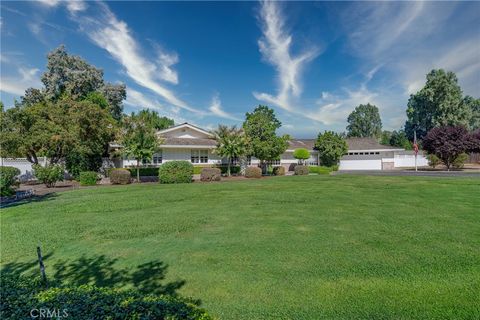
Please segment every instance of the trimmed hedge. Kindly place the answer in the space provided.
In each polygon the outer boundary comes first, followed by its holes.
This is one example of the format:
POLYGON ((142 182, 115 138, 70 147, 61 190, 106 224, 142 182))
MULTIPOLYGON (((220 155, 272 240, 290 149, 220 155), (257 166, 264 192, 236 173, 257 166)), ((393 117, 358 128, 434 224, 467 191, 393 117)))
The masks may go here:
POLYGON ((119 184, 123 185, 131 183, 131 174, 129 170, 125 169, 114 169, 109 172, 110 182, 112 184, 119 184))
POLYGON ((309 173, 309 168, 308 166, 300 165, 296 165, 294 171, 296 176, 297 175, 308 175, 309 173))
POLYGON ((16 184, 16 176, 20 175, 21 171, 17 168, 8 166, 1 166, 0 169, 0 195, 3 196, 8 196, 12 195, 15 191, 11 188, 16 184))
POLYGON ((0 318, 12 320, 21 319, 28 319, 37 315, 40 309, 47 309, 58 313, 50 318, 83 319, 169 319, 205 320, 212 319, 204 309, 200 308, 196 302, 192 299, 162 295, 144 295, 135 289, 125 290, 110 288, 105 288, 87 285, 76 286, 54 287, 47 289, 42 289, 40 281, 1 272, 1 289, 0 318))
POLYGON ((161 165, 159 169, 159 182, 164 184, 181 183, 191 183, 192 181, 194 169, 193 165, 187 161, 170 161, 161 165))
POLYGON ((220 181, 221 179, 221 170, 218 168, 202 168, 202 170, 200 176, 200 180, 203 181, 207 182, 214 181, 220 181))
POLYGON ((98 175, 97 172, 91 171, 83 171, 85 172, 80 172, 79 179, 80 185, 85 186, 89 186, 96 185, 98 179, 98 175))
POLYGON ((247 167, 245 170, 245 177, 248 178, 261 178, 262 176, 262 172, 261 168, 257 167, 253 167, 251 166, 252 167, 247 167))
POLYGON ((329 174, 334 171, 336 171, 338 170, 338 166, 333 166, 329 167, 325 166, 309 166, 308 168, 310 173, 323 174, 329 174))
POLYGON ((35 177, 40 181, 45 184, 47 188, 54 187, 57 181, 63 181, 64 177, 64 170, 62 166, 58 165, 48 165, 44 167, 38 164, 32 165, 35 177))
POLYGON ((279 176, 281 175, 285 175, 285 167, 281 166, 276 166, 275 168, 274 166, 272 171, 273 175, 279 176))

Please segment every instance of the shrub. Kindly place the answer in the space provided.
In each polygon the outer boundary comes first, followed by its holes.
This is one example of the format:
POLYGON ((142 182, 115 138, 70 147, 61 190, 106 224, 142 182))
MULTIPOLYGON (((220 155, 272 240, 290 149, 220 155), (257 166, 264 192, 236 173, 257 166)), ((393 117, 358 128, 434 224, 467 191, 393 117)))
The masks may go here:
POLYGON ((35 163, 32 167, 34 172, 35 177, 40 181, 45 184, 47 188, 54 187, 57 181, 63 181, 64 175, 64 170, 62 166, 58 165, 48 165, 44 167, 35 163))
POLYGON ((0 169, 0 195, 3 196, 8 196, 12 195, 15 191, 11 188, 16 182, 16 176, 20 175, 20 171, 18 168, 6 166, 1 166, 0 169))
POLYGON ((275 168, 274 166, 272 171, 273 175, 279 176, 281 175, 285 175, 285 167, 281 166, 276 166, 275 168))
POLYGON ((325 131, 323 134, 319 133, 317 140, 315 144, 315 149, 319 150, 321 164, 329 166, 337 165, 341 157, 347 153, 348 149, 347 144, 345 140, 341 135, 336 133, 332 131, 325 131))
POLYGON ((300 165, 296 165, 294 171, 296 176, 297 175, 308 175, 309 173, 309 168, 308 166, 300 165))
POLYGON ((247 167, 245 170, 245 177, 248 178, 261 178, 262 176, 262 172, 261 168, 257 167, 247 167))
MULTIPOLYGON (((240 166, 231 166, 230 169, 231 174, 238 174, 242 171, 241 170, 240 166)), ((228 169, 226 165, 220 165, 222 166, 217 166, 221 171, 222 174, 226 174, 228 169)))
POLYGON ((310 153, 307 149, 303 148, 299 148, 299 149, 294 150, 293 155, 294 158, 300 160, 301 164, 302 163, 307 159, 310 157, 310 153))
POLYGON ((179 183, 191 183, 193 176, 193 166, 190 162, 186 161, 170 161, 161 165, 159 169, 159 182, 164 184, 179 183))
POLYGON ((39 281, 2 272, 1 277, 1 299, 0 319, 26 319, 31 317, 31 310, 48 309, 59 313, 51 318, 92 319, 188 319, 192 320, 199 319, 205 320, 212 319, 204 309, 200 308, 194 300, 185 298, 166 295, 145 295, 135 289, 123 290, 116 288, 107 288, 90 285, 73 286, 69 285, 60 287, 54 286, 48 289, 43 289, 39 281))
POLYGON ((464 167, 464 163, 468 160, 469 157, 468 154, 464 153, 461 154, 456 157, 454 161, 453 160, 452 166, 457 169, 460 169, 464 167))
POLYGON ((110 171, 109 175, 111 184, 119 184, 123 185, 131 183, 131 174, 129 170, 125 169, 114 169, 110 171))
POLYGON ((433 169, 434 168, 440 164, 441 164, 441 160, 434 154, 430 154, 427 156, 429 167, 430 165, 433 169))
POLYGON ((310 166, 308 167, 309 173, 324 174, 329 174, 333 171, 335 171, 333 165, 332 167, 322 166, 310 166))
POLYGON ((193 174, 201 174, 201 171, 205 168, 211 168, 214 166, 194 166, 193 169, 193 174))
MULTIPOLYGON (((139 168, 139 174, 141 177, 148 176, 158 176, 159 167, 145 167, 143 168, 139 168)), ((128 169, 130 172, 132 177, 136 177, 137 173, 137 168, 128 168, 128 169)))
POLYGON ((96 184, 98 179, 98 175, 97 172, 89 171, 83 171, 85 172, 80 172, 79 179, 80 185, 85 186, 97 185, 96 184))
POLYGON ((221 179, 221 170, 218 168, 203 168, 201 172, 200 179, 202 181, 208 182, 211 181, 220 181, 221 179))

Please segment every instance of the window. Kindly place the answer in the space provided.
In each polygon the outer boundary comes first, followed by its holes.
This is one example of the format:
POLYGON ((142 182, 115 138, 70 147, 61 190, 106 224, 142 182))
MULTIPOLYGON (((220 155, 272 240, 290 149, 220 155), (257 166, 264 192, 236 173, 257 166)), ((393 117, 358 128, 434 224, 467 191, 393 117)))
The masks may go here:
POLYGON ((162 158, 163 154, 162 150, 159 150, 158 152, 153 155, 153 164, 161 164, 162 162, 162 158))
POLYGON ((208 163, 208 150, 191 150, 191 162, 194 163, 208 163))

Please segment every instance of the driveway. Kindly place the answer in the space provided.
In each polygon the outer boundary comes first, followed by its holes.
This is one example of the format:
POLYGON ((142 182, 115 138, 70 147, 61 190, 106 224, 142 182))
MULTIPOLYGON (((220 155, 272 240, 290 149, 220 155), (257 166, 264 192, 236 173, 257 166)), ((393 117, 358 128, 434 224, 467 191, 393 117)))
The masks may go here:
POLYGON ((417 176, 440 177, 451 177, 480 178, 480 170, 456 171, 424 171, 402 170, 382 171, 364 170, 347 170, 343 171, 337 171, 332 174, 339 175, 346 175, 350 174, 359 175, 366 175, 389 176, 417 176))

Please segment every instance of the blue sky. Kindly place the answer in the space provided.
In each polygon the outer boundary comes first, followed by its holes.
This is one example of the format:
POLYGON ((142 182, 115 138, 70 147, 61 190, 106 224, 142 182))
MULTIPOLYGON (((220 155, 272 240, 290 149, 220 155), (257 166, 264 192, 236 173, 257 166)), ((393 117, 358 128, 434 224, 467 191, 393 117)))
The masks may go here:
POLYGON ((60 44, 65 44, 69 52, 80 56, 104 71, 106 81, 126 83, 127 89, 126 113, 148 107, 179 122, 187 121, 209 129, 219 124, 241 124, 245 113, 261 103, 274 108, 283 124, 281 131, 297 137, 314 137, 319 131, 328 130, 344 131, 348 114, 359 104, 369 102, 379 106, 384 129, 398 129, 404 124, 406 104, 410 93, 416 92, 425 83, 425 74, 433 68, 442 68, 456 72, 465 94, 480 97, 480 2, 178 2, 97 2, 45 0, 36 2, 1 1, 1 100, 10 107, 27 87, 40 87, 40 77, 46 65, 46 54, 60 44))

